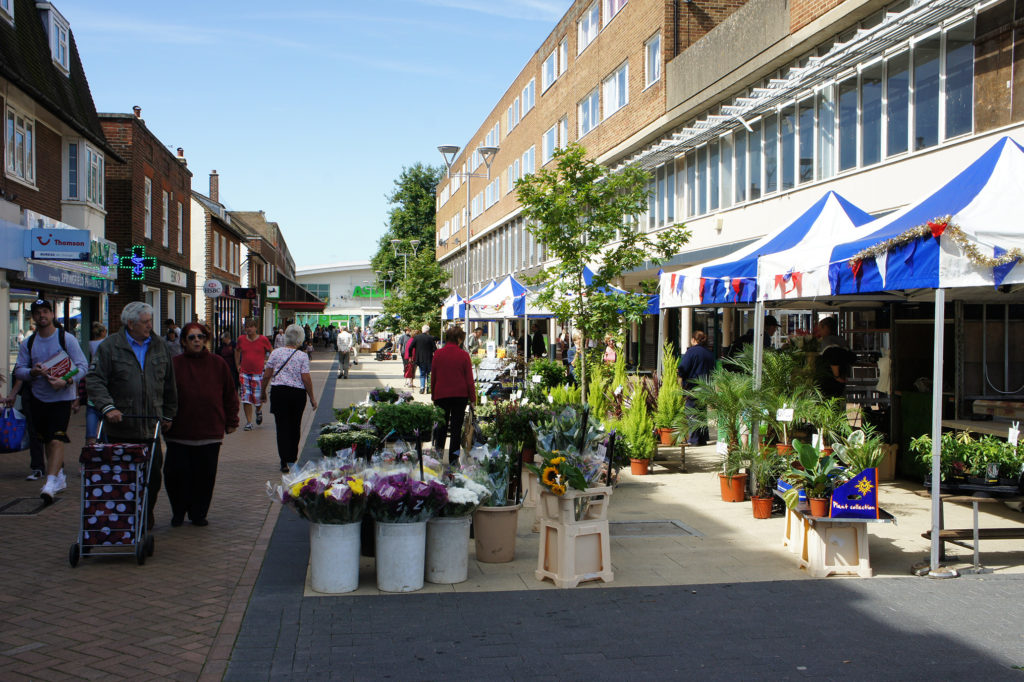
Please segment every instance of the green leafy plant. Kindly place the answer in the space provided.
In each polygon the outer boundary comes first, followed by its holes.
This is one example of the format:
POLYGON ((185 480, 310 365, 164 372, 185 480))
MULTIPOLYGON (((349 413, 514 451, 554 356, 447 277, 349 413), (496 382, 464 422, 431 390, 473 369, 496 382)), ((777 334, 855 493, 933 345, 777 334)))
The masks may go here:
POLYGON ((379 439, 375 432, 360 430, 349 430, 351 431, 322 433, 317 439, 317 447, 323 452, 332 456, 340 450, 344 450, 356 447, 357 455, 365 457, 373 452, 379 443, 379 439))
POLYGON ((652 459, 656 451, 656 444, 654 436, 654 420, 649 413, 642 387, 637 383, 623 412, 620 433, 628 444, 631 457, 637 459, 652 459))
POLYGON ((861 429, 853 430, 842 442, 834 443, 833 447, 836 456, 845 465, 848 475, 852 477, 860 473, 866 469, 878 467, 882 462, 885 456, 884 446, 884 439, 871 425, 866 425, 861 429))
POLYGON ((745 373, 731 371, 725 367, 718 367, 707 376, 692 380, 690 388, 683 391, 684 396, 690 397, 696 402, 698 409, 690 411, 691 424, 698 426, 717 426, 719 440, 725 440, 730 450, 739 447, 741 430, 744 420, 760 413, 762 409, 760 399, 761 393, 754 391, 752 376, 745 373))
POLYGON ((807 413, 807 419, 816 427, 823 447, 827 444, 832 447, 842 442, 851 432, 845 401, 840 398, 825 399, 821 398, 815 402, 807 413))
POLYGON ((553 387, 546 393, 550 399, 549 401, 556 409, 565 406, 578 406, 582 403, 581 396, 582 387, 565 384, 553 387))
MULTIPOLYGON (((663 376, 657 396, 657 410, 655 416, 655 423, 658 428, 672 428, 680 414, 684 412, 685 400, 682 390, 674 373, 674 369, 667 369, 663 376)), ((665 350, 665 368, 673 368, 677 365, 670 361, 674 359, 673 344, 667 343, 665 350)))
POLYGON ((748 458, 750 472, 754 486, 754 497, 771 497, 774 484, 776 480, 785 470, 788 464, 783 457, 779 455, 776 448, 763 446, 756 449, 753 445, 747 445, 745 454, 748 458))
POLYGON ((836 457, 832 455, 820 456, 820 452, 810 445, 799 441, 794 441, 793 446, 798 456, 797 461, 802 468, 798 468, 791 463, 788 468, 787 477, 795 485, 784 493, 783 498, 791 509, 796 507, 800 488, 804 490, 809 498, 823 498, 828 496, 835 486, 843 481, 836 457))
POLYGON ((589 388, 588 403, 591 409, 591 414, 603 419, 610 409, 610 404, 607 393, 607 380, 603 375, 595 373, 593 379, 589 388))
POLYGON ((404 438, 411 438, 418 434, 421 439, 428 439, 434 423, 443 423, 445 413, 440 409, 426 403, 410 403, 378 404, 375 413, 372 418, 372 422, 382 434, 388 435, 392 433, 404 438))

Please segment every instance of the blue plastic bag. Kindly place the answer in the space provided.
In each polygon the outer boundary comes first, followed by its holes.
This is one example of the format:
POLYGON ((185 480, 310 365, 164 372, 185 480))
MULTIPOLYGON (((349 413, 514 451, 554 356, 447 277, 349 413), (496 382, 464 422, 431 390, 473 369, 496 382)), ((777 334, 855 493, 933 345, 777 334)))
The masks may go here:
POLYGON ((22 450, 27 430, 27 422, 25 416, 16 409, 8 407, 4 409, 0 419, 0 452, 13 452, 22 450))

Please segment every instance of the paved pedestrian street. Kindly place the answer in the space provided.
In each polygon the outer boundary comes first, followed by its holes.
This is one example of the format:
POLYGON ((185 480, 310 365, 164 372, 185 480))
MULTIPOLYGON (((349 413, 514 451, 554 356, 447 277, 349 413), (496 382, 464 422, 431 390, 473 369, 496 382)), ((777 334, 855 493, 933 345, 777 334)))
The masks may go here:
MULTIPOLYGON (((928 503, 904 483, 883 485, 883 505, 895 513, 900 523, 871 528, 874 577, 810 579, 781 544, 782 518, 754 521, 748 504, 726 504, 717 499, 713 447, 689 452, 685 474, 669 449, 650 477, 623 476, 611 499, 613 581, 564 590, 536 580, 537 535, 531 532, 532 509, 521 512, 515 562, 506 565, 482 564, 470 557, 470 580, 458 585, 430 585, 416 594, 386 595, 376 591, 371 560, 364 559, 360 589, 351 595, 319 596, 308 585, 308 524, 270 501, 264 484, 279 480, 272 416, 259 429, 226 437, 208 527, 170 527, 170 511, 163 493, 158 504, 155 554, 140 568, 133 557, 87 559, 70 569, 66 554, 77 533, 80 484, 75 465, 69 466, 69 487, 53 506, 30 515, 0 514, 3 586, 0 616, 0 680, 110 679, 243 680, 284 679, 678 679, 687 678, 1020 679, 1024 658, 1024 542, 983 542, 982 560, 994 573, 948 580, 911 577, 910 566, 927 558, 928 503)), ((303 429, 330 419, 332 407, 360 400, 375 385, 401 386, 400 364, 364 357, 347 380, 337 380, 333 354, 317 353, 312 366, 314 385, 324 396, 316 416, 307 409, 303 429)), ((0 508, 21 497, 31 501, 9 509, 32 509, 40 483, 26 481, 28 453, 11 453, 0 458, 0 508)), ((1020 523, 1020 512, 1001 508, 983 511, 983 522, 1020 523)), ((946 525, 970 526, 970 507, 949 504, 946 525)), ((84 416, 73 417, 75 449, 82 442, 84 416)), ((301 457, 319 457, 313 428, 301 457)), ((970 559, 966 550, 957 549, 960 568, 970 559)))

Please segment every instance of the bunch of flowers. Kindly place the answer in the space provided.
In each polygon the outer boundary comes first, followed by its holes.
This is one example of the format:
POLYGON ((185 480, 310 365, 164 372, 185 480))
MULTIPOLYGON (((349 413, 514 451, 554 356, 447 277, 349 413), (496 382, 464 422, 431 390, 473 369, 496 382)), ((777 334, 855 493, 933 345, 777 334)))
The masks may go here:
POLYGON ((372 479, 369 494, 369 508, 374 518, 379 521, 395 523, 413 523, 427 520, 436 514, 448 501, 448 489, 437 480, 422 481, 416 480, 406 472, 398 472, 389 474, 382 474, 372 479))
POLYGON ((364 479, 350 468, 320 470, 312 465, 308 465, 300 472, 284 476, 282 485, 273 490, 273 496, 284 505, 294 507, 300 516, 314 523, 329 524, 344 524, 356 522, 361 520, 367 505, 367 491, 364 479))
POLYGON ((439 510, 438 516, 447 517, 458 517, 470 515, 482 504, 486 501, 491 493, 487 488, 460 473, 456 473, 446 481, 448 496, 448 502, 439 510))
POLYGON ((369 403, 385 403, 412 402, 413 398, 412 393, 405 391, 398 391, 392 387, 383 387, 374 389, 366 396, 369 403))
POLYGON ((485 506, 504 506, 508 496, 509 481, 512 465, 512 460, 506 449, 500 446, 491 448, 486 445, 477 445, 471 449, 468 455, 462 457, 462 471, 470 478, 487 489, 489 493, 485 506))
POLYGON ((525 465, 537 475, 541 484, 552 493, 558 496, 564 495, 569 487, 579 490, 587 490, 588 482, 583 470, 583 459, 573 452, 563 452, 557 451, 541 452, 542 462, 540 466, 529 464, 525 465))

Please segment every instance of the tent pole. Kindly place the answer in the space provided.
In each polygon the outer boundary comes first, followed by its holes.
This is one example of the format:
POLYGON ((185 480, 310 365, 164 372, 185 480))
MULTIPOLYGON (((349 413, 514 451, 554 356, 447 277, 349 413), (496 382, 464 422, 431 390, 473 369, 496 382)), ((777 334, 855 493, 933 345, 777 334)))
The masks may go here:
MULTIPOLYGON (((759 298, 755 303, 755 309, 753 351, 753 387, 756 392, 761 387, 764 350, 764 328, 765 308, 764 301, 759 298)), ((760 431, 759 426, 756 422, 751 424, 752 432, 750 437, 756 447, 760 447, 760 431)))
POLYGON ((663 312, 660 308, 657 316, 658 332, 657 366, 656 371, 664 382, 664 364, 665 360, 664 356, 665 334, 665 317, 663 312))
POLYGON ((944 343, 944 326, 945 290, 938 287, 935 291, 934 308, 934 340, 931 435, 932 439, 932 467, 931 482, 932 513, 930 571, 932 576, 947 577, 939 571, 939 560, 941 543, 940 534, 940 520, 941 498, 940 481, 942 400, 944 343))

